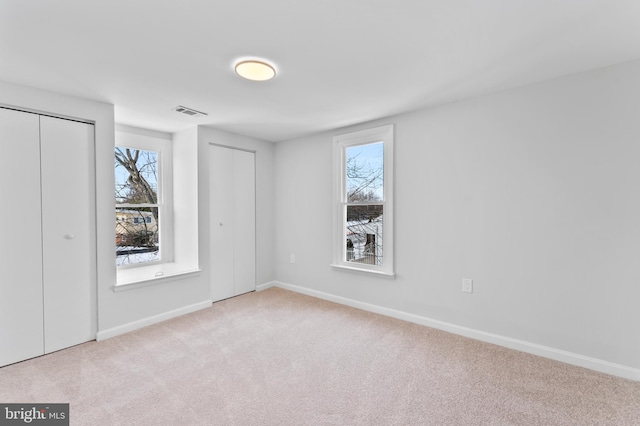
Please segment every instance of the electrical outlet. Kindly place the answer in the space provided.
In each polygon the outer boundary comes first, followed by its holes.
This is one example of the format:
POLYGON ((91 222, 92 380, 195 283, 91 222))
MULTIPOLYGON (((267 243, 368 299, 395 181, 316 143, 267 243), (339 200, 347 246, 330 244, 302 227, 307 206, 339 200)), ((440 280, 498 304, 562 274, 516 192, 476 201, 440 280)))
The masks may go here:
POLYGON ((463 278, 462 281, 462 291, 466 293, 473 293, 473 280, 468 278, 463 278))
POLYGON ((295 263, 295 254, 291 253, 293 254, 290 254, 290 263, 293 264, 295 263))

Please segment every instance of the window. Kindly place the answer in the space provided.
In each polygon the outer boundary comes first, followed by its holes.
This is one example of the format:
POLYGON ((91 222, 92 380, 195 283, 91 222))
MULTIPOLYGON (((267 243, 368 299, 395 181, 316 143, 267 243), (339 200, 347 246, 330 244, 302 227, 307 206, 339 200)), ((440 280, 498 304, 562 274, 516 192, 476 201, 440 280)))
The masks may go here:
POLYGON ((164 186, 163 182, 170 182, 169 176, 170 166, 164 157, 170 157, 170 144, 153 144, 143 140, 134 145, 129 141, 122 141, 130 146, 116 145, 114 155, 115 177, 115 201, 116 265, 120 268, 172 261, 171 232, 170 185, 164 186))
POLYGON ((372 129, 347 134, 334 137, 334 197, 335 201, 334 214, 334 261, 333 266, 379 273, 392 276, 394 272, 393 255, 393 129, 393 124, 372 129))
MULTIPOLYGON (((149 224, 152 223, 151 213, 146 215, 141 215, 138 217, 134 217, 133 219, 133 223, 136 224, 141 224, 145 223, 149 224)), ((154 209, 157 209, 157 207, 154 207, 154 209)))

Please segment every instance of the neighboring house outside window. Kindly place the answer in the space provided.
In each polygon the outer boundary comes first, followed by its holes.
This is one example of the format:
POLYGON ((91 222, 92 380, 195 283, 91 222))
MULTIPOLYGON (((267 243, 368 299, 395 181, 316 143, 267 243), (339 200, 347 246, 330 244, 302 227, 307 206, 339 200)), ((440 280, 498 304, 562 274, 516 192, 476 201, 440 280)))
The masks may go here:
POLYGON ((334 137, 334 255, 333 266, 372 272, 393 276, 394 272, 393 239, 393 136, 394 129, 393 124, 346 134, 334 137))

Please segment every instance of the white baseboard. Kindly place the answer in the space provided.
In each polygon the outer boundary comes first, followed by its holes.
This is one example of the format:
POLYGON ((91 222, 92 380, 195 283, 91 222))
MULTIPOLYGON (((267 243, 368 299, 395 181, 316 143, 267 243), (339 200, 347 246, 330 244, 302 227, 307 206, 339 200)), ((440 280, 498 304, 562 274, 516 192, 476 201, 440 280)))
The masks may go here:
POLYGON ((265 283, 256 286, 256 291, 259 292, 275 286, 278 284, 277 282, 273 281, 265 283))
POLYGON ((275 281, 264 285, 264 290, 273 286, 367 311, 445 331, 455 334, 494 344, 573 365, 632 380, 640 381, 640 369, 635 368, 554 348, 473 329, 409 313, 338 296, 299 286, 275 281))
POLYGON ((96 338, 97 341, 101 341, 151 325, 167 320, 187 314, 210 307, 211 307, 212 303, 211 299, 201 302, 156 315, 109 329, 98 331, 96 338))

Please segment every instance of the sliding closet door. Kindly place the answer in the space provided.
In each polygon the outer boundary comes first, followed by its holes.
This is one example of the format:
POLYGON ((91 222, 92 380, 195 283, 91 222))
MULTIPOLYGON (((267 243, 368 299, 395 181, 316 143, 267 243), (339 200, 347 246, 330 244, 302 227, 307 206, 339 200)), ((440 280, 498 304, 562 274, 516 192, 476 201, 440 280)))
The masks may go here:
POLYGON ((211 145, 210 150, 210 215, 211 241, 210 245, 211 285, 212 300, 217 301, 255 290, 255 242, 256 238, 255 225, 255 154, 251 152, 211 145))
POLYGON ((96 302, 95 214, 94 153, 94 125, 42 116, 40 120, 41 131, 43 255, 45 352, 47 353, 94 339, 97 327, 96 302))
POLYGON ((233 175, 233 150, 216 146, 210 146, 210 219, 211 241, 210 248, 211 286, 212 300, 216 301, 235 296, 234 279, 234 204, 233 175))
POLYGON ((2 203, 0 207, 0 231, 1 235, 0 272, 0 366, 43 354, 43 322, 41 224, 40 181, 40 159, 38 115, 0 108, 0 199, 2 203))

